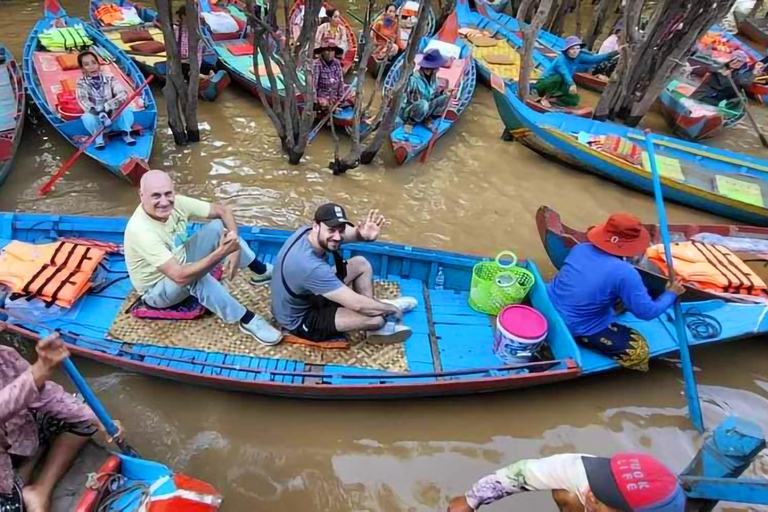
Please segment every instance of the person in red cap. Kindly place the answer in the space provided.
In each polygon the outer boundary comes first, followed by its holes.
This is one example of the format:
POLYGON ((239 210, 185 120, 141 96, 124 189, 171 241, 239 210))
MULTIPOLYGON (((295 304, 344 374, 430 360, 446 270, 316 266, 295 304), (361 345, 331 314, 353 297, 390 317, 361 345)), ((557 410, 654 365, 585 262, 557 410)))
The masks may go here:
POLYGON ((604 223, 589 230, 587 236, 589 243, 579 244, 572 249, 559 273, 548 287, 550 297, 577 342, 612 358, 625 368, 648 371, 649 350, 647 342, 638 331, 615 321, 614 306, 620 301, 627 310, 642 320, 650 320, 658 317, 673 304, 677 296, 684 292, 684 287, 678 283, 669 284, 667 291, 654 300, 649 295, 639 273, 626 259, 641 256, 649 246, 650 235, 638 218, 630 214, 614 214, 604 223))
POLYGON ((676 476, 663 464, 652 456, 640 453, 622 452, 610 458, 605 458, 579 454, 561 454, 544 458, 519 461, 479 480, 467 493, 450 501, 448 512, 470 512, 508 496, 529 491, 552 491, 553 498, 561 512, 683 512, 685 508, 685 496, 676 476))

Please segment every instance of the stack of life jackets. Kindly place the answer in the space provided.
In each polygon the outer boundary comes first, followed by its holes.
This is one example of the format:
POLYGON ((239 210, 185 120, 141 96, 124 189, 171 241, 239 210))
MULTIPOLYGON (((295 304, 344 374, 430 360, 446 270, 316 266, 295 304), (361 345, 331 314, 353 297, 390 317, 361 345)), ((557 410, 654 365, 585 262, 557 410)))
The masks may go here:
POLYGON ((134 7, 123 8, 111 3, 103 3, 94 13, 95 17, 105 26, 133 26, 142 24, 142 21, 134 7))
POLYGON ((12 292, 11 300, 25 298, 29 301, 36 298, 43 300, 48 308, 55 304, 62 307, 71 307, 91 286, 91 277, 106 254, 104 249, 64 241, 41 245, 35 245, 14 241, 5 247, 0 255, 0 284, 6 285, 12 292))
MULTIPOLYGON (((672 243, 671 245, 675 274, 688 283, 695 284, 698 288, 714 292, 760 296, 768 295, 766 283, 756 274, 737 256, 727 248, 721 245, 706 244, 695 241, 672 243)), ((668 275, 668 270, 663 245, 659 244, 648 248, 646 252, 648 259, 658 265, 663 272, 668 275)))
POLYGON ((38 37, 41 44, 49 51, 66 51, 71 49, 82 50, 91 46, 93 42, 84 30, 82 23, 73 27, 53 28, 44 30, 38 37))

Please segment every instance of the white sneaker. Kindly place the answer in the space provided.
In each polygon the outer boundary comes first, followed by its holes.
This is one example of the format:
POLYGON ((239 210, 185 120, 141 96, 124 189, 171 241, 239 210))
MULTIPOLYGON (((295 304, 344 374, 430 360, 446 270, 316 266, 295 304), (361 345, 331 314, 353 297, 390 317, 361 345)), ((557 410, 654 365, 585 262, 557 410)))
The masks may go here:
POLYGON ((269 263, 265 263, 266 271, 262 274, 253 273, 252 278, 251 276, 250 283, 253 285, 257 285, 270 282, 273 274, 273 265, 269 263))
POLYGON ((393 305, 397 307, 404 313, 410 312, 418 306, 418 302, 416 298, 407 296, 403 296, 395 299, 382 299, 381 302, 387 303, 393 305))
POLYGON ((384 327, 378 330, 368 332, 368 342, 374 344, 389 344, 402 343, 408 339, 411 336, 412 332, 411 328, 401 324, 398 324, 392 321, 387 321, 384 327))
POLYGON ((273 327, 259 315, 255 314, 254 318, 246 324, 239 322, 239 328, 242 332, 251 336, 264 345, 271 346, 279 344, 282 338, 282 333, 273 327))

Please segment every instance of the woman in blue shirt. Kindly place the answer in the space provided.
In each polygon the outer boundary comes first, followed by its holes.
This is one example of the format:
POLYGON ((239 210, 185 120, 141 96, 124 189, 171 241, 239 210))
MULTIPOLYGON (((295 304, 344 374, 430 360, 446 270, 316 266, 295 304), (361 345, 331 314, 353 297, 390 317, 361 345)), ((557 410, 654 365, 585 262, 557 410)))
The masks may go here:
POLYGON ((546 107, 550 107, 549 98, 556 99, 556 103, 563 106, 572 107, 578 106, 580 100, 573 76, 575 72, 586 71, 603 62, 608 61, 619 55, 619 51, 612 51, 607 53, 595 55, 582 51, 584 44, 578 36, 569 36, 565 41, 565 46, 561 53, 552 63, 542 78, 537 81, 534 88, 540 98, 540 102, 546 107))
POLYGON ((650 244, 650 235, 638 218, 630 214, 614 214, 605 223, 588 230, 587 237, 590 243, 579 244, 572 249, 558 275, 549 285, 549 296, 577 342, 611 357, 624 367, 644 371, 648 369, 649 350, 647 342, 638 331, 614 321, 616 314, 613 309, 620 300, 626 309, 641 320, 652 320, 659 316, 673 304, 677 296, 684 292, 684 287, 678 283, 670 284, 665 292, 655 300, 650 297, 640 275, 626 259, 641 256, 650 244))

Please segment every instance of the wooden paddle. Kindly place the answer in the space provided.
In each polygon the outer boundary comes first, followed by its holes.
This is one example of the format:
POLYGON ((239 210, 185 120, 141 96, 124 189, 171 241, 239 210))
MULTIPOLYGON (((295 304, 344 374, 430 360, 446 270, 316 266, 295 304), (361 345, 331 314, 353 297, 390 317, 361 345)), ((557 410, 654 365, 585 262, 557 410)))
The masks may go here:
POLYGON ((347 98, 349 94, 353 89, 354 82, 348 86, 343 96, 330 108, 329 112, 316 126, 309 134, 307 140, 307 144, 310 144, 315 137, 316 137, 320 130, 332 116, 337 107, 347 98))
MULTIPOLYGON (((70 157, 60 169, 54 173, 52 177, 38 190, 38 195, 43 196, 50 192, 53 186, 69 169, 79 157, 94 141, 97 137, 103 133, 106 128, 103 124, 91 137, 87 139, 74 155, 70 157)), ((110 121, 114 121, 123 111, 143 90, 154 79, 154 75, 150 75, 144 83, 132 93, 128 97, 113 115, 110 121)))
POLYGON ((753 127, 761 142, 764 147, 768 148, 768 140, 765 136, 761 131, 748 106, 746 97, 740 90, 737 86, 733 79, 732 75, 729 72, 728 77, 729 81, 734 90, 738 95, 742 103, 742 105, 753 127))
MULTIPOLYGON (((704 425, 699 397, 689 349, 687 332, 679 297, 674 301, 675 325, 685 385, 685 393, 688 403, 690 417, 692 422, 699 432, 704 432, 704 425)), ((659 173, 656 159, 653 134, 649 130, 645 135, 646 147, 650 164, 660 230, 665 252, 665 257, 669 271, 669 282, 674 282, 674 262, 671 250, 670 239, 659 173)))
MULTIPOLYGON (((106 430, 108 435, 114 438, 119 449, 126 455, 133 457, 139 457, 138 452, 124 441, 115 437, 118 433, 118 429, 108 412, 103 406, 98 398, 87 383, 69 356, 68 358, 63 361, 63 367, 68 376, 85 400, 88 405, 93 411, 106 430)), ((50 334, 50 331, 43 329, 40 333, 41 338, 50 334)))

